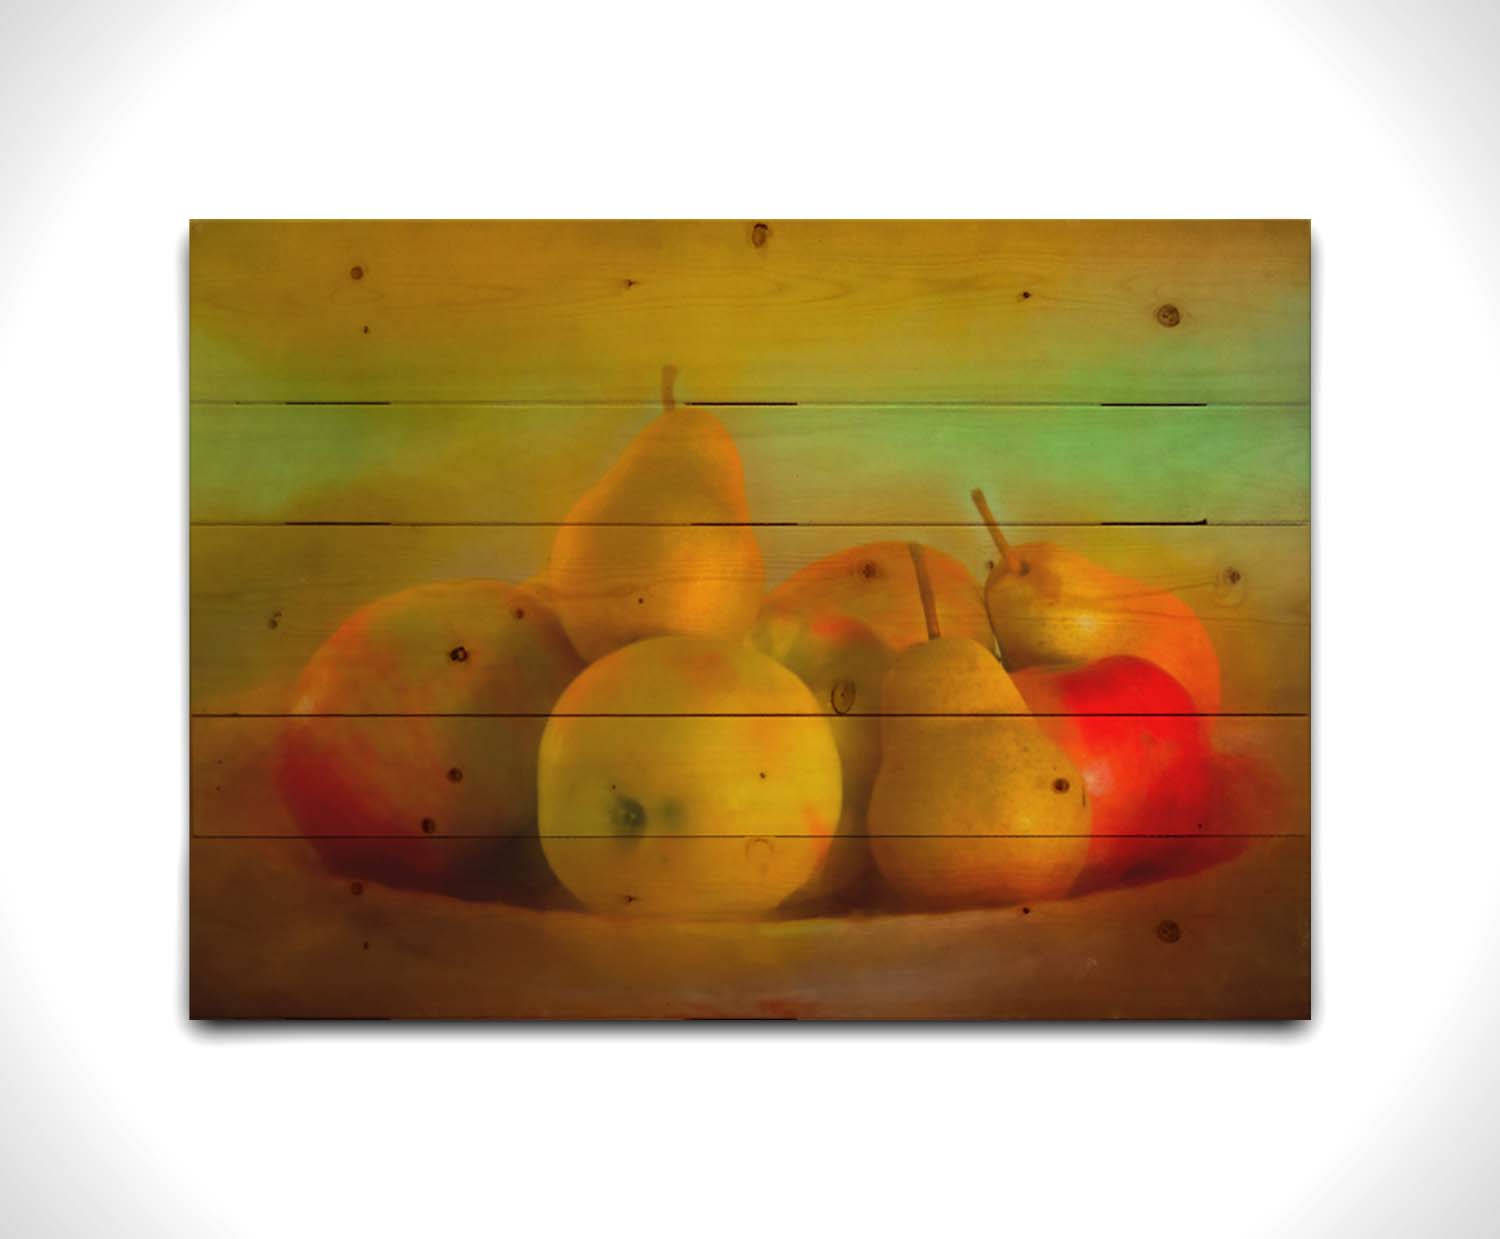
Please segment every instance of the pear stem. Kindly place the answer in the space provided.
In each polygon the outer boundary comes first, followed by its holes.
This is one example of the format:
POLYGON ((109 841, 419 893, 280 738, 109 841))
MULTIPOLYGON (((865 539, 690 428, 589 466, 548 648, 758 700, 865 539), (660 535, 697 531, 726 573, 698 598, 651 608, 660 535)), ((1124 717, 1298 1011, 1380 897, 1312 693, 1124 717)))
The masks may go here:
POLYGON ((991 509, 981 489, 975 488, 971 493, 971 497, 1000 555, 1006 570, 1013 573, 1019 572, 1021 566, 1018 554, 1005 538, 991 509))
POLYGON ((929 641, 941 637, 934 591, 924 556, 924 548, 918 542, 909 542, 908 546, 915 570, 929 641))
POLYGON ((662 368, 661 381, 661 401, 664 411, 672 411, 676 406, 676 401, 674 389, 677 376, 677 368, 671 365, 667 365, 662 368))

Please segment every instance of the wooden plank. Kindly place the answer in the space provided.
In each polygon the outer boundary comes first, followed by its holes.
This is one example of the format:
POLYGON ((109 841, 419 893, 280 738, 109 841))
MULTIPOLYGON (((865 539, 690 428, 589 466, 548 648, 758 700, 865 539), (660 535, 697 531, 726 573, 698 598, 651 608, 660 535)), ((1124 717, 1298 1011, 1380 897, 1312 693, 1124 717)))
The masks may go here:
POLYGON ((1306 221, 770 221, 731 222, 196 221, 191 227, 191 397, 196 400, 627 400, 649 400, 664 361, 682 366, 682 398, 719 401, 1306 402, 1309 398, 1309 230, 1306 221))
MULTIPOLYGON (((1179 408, 805 405, 716 409, 742 455, 751 519, 758 521, 973 522, 968 490, 982 485, 1003 523, 1304 521, 1308 518, 1310 422, 1306 405, 1179 408)), ((298 406, 200 404, 191 411, 191 519, 200 522, 336 521, 461 522, 559 521, 658 410, 655 406, 298 406)))
MULTIPOLYGON (((205 222, 191 228, 191 1003, 196 1016, 1298 1017, 1309 1012, 1309 231, 1299 222, 848 223, 205 222), (686 817, 676 797, 630 824, 653 837, 643 885, 583 889, 602 870, 600 822, 581 822, 548 860, 531 830, 535 809, 495 756, 531 751, 541 715, 330 715, 295 722, 367 762, 342 785, 316 755, 291 775, 306 813, 354 838, 307 843, 282 798, 280 748, 304 663, 353 611, 382 595, 448 578, 534 578, 569 507, 655 414, 662 363, 679 366, 678 398, 713 406, 738 446, 767 589, 818 558, 865 542, 917 540, 960 559, 981 583, 995 550, 968 501, 981 486, 1015 542, 1055 541, 1146 587, 1176 591, 1202 617, 1223 667, 1223 716, 1212 720, 1211 804, 1156 871, 1199 872, 1118 890, 1127 873, 1102 862, 1084 871, 1067 899, 928 915, 876 879, 801 893, 756 921, 662 921, 682 883, 737 898, 684 903, 695 912, 773 908, 744 890, 752 836, 718 829, 718 805, 686 817), (551 869, 571 881, 610 916, 585 913, 551 869), (490 838, 499 793, 515 838, 490 838), (464 898, 389 888, 385 882, 447 889, 464 898), (658 918, 613 915, 621 898, 658 918)), ((740 752, 713 729, 806 726, 712 716, 580 717, 568 727, 629 729, 658 775, 689 751, 740 752)), ((578 581, 623 589, 619 557, 582 537, 578 581)), ((801 819, 774 833, 776 863, 800 883, 796 852, 825 846, 801 819)), ((696 511, 643 533, 664 559, 673 539, 707 538, 696 511)), ((794 768, 819 757, 787 744, 760 768, 800 789, 794 768)), ((371 685, 400 681, 405 652, 365 652, 371 685)), ((973 844, 1010 859, 1048 841, 985 835, 973 844)), ((693 578, 750 574, 746 565, 697 562, 693 578)), ((878 595, 894 570, 868 571, 878 595)), ((998 716, 978 727, 1027 726, 998 716)))
MULTIPOLYGON (((191 723, 191 821, 195 837, 296 837, 300 830, 277 790, 275 766, 287 720, 279 718, 212 718, 194 718, 191 723)), ((1255 765, 1263 784, 1276 789, 1274 801, 1268 794, 1254 814, 1234 826, 1235 832, 1261 835, 1306 834, 1310 815, 1310 723, 1306 717, 1258 717, 1221 718, 1214 723, 1213 742, 1216 751, 1255 765)), ((446 776, 451 764, 444 754, 433 752, 432 775, 434 837, 417 840, 425 847, 452 835, 443 828, 447 812, 462 797, 492 795, 472 768, 456 784, 446 776)), ((455 752, 475 752, 506 741, 506 720, 490 718, 443 719, 442 730, 452 739, 455 752)), ((331 737, 358 731, 379 748, 382 732, 398 738, 410 731, 411 720, 400 718, 319 718, 300 722, 299 726, 318 728, 331 737)), ((643 718, 631 721, 647 733, 671 720, 643 718)), ((583 725, 613 726, 611 719, 588 719, 583 725)), ((1013 725, 1013 720, 993 719, 985 723, 998 727, 1013 725)), ((792 822, 782 834, 796 834, 799 826, 792 822)), ((1206 824, 1210 835, 1218 828, 1211 822, 1206 824)))
MULTIPOLYGON (((293 708, 293 685, 305 662, 348 615, 369 601, 411 586, 439 580, 487 576, 523 582, 543 568, 555 529, 547 526, 460 527, 206 526, 191 531, 190 627, 191 707, 195 712, 282 712, 293 708)), ((1196 609, 1213 639, 1223 670, 1223 710, 1227 713, 1302 713, 1309 705, 1309 532, 1304 526, 1170 527, 1070 526, 1026 529, 1022 540, 1054 542, 1077 550, 1113 570, 1176 593, 1196 609)), ((772 527, 757 530, 769 587, 819 556, 876 539, 918 540, 958 557, 983 581, 993 550, 983 530, 973 527, 860 526, 856 527, 772 527)), ((600 562, 600 580, 608 580, 611 564, 600 562)))
POLYGON ((422 895, 330 878, 301 841, 195 838, 190 856, 190 1007, 195 1018, 949 1018, 1306 1018, 1310 1007, 1310 845, 1306 837, 1256 841, 1241 858, 1186 878, 1027 906, 939 914, 844 916, 747 923, 640 921, 422 895))

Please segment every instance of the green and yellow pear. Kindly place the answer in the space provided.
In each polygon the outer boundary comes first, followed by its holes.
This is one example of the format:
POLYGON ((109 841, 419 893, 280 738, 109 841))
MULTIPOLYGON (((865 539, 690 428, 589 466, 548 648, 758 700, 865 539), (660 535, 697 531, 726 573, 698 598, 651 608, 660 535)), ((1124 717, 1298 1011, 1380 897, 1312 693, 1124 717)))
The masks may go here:
POLYGON ((1212 640, 1195 610, 1175 595, 1113 572, 1075 551, 1049 543, 1011 545, 1001 531, 980 490, 971 493, 999 553, 983 591, 988 618, 1006 666, 1013 670, 1037 666, 1086 663, 1112 656, 1134 656, 1156 664, 1184 685, 1200 713, 1215 714, 1221 707, 1220 665, 1212 640))
POLYGON ((809 881, 827 857, 841 810, 841 764, 832 732, 807 687, 790 671, 744 642, 670 635, 630 644, 593 663, 563 692, 543 733, 538 764, 539 827, 543 849, 558 879, 590 910, 616 916, 690 919, 751 918, 766 914, 809 881))
MULTIPOLYGON (((910 902, 926 908, 1037 901, 1065 896, 1082 870, 1090 844, 1090 812, 1080 771, 1031 716, 1015 684, 992 652, 970 638, 941 636, 931 590, 922 589, 930 639, 904 652, 891 667, 883 685, 882 758, 868 810, 871 851, 887 884, 910 902)), ((921 580, 921 555, 913 550, 921 580)))
POLYGON ((741 461, 732 438, 715 416, 703 409, 676 406, 672 389, 675 373, 669 366, 663 374, 663 412, 641 431, 599 481, 575 503, 555 537, 541 592, 555 609, 574 647, 589 662, 643 637, 673 635, 742 639, 756 617, 764 576, 762 558, 748 515, 741 461))

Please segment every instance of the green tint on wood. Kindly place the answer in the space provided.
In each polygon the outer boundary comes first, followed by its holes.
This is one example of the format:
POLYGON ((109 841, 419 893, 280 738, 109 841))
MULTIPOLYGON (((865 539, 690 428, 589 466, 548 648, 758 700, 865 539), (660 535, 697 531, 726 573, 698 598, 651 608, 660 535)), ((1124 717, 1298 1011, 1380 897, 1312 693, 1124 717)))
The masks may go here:
POLYGON ((194 400, 282 401, 414 400, 650 400, 664 359, 681 366, 684 401, 1306 402, 1309 397, 1309 230, 1305 221, 770 221, 758 244, 750 221, 470 222, 454 221, 194 222, 191 245, 191 395, 194 400))
MULTIPOLYGON (((1184 408, 1013 406, 858 407, 805 405, 714 410, 740 448, 752 521, 763 522, 973 522, 968 490, 982 485, 1003 523, 1304 521, 1308 518, 1309 416, 1306 406, 1184 408)), ((589 486, 659 409, 630 406, 368 406, 202 405, 191 411, 192 520, 200 522, 349 521, 430 522, 544 522, 564 520, 576 496, 589 486)))

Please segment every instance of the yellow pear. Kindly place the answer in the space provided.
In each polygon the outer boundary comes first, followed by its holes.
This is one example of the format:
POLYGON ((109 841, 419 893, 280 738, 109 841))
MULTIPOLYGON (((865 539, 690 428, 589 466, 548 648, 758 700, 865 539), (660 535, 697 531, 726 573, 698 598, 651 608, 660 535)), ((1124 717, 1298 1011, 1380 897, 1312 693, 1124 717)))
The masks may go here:
MULTIPOLYGON (((883 685, 882 761, 867 810, 872 852, 884 878, 895 891, 918 905, 943 907, 1035 901, 1065 896, 1082 869, 1090 843, 1090 814, 1081 773, 1031 716, 1014 683, 991 651, 965 637, 942 637, 932 595, 924 580, 922 597, 930 640, 903 653, 890 668, 883 685)), ((921 554, 915 546, 912 553, 922 580, 921 554)))
POLYGON ((1012 546, 1003 535, 980 490, 971 492, 999 553, 983 592, 989 621, 1006 666, 1013 670, 1048 664, 1083 663, 1123 654, 1146 659, 1168 672, 1186 688, 1200 713, 1217 714, 1221 705, 1220 666, 1212 640, 1193 608, 1174 595, 1111 571, 1075 551, 1045 542, 1012 546))
POLYGON ((748 631, 757 611, 764 575, 761 555, 748 515, 740 457, 731 437, 719 420, 706 410, 676 406, 672 391, 675 372, 668 366, 663 375, 663 412, 640 432, 600 480, 575 503, 557 533, 543 579, 547 595, 578 652, 591 661, 635 640, 672 634, 739 639, 748 631))
POLYGON ((560 880, 589 909, 615 915, 702 919, 755 917, 770 911, 809 880, 826 858, 841 811, 841 769, 833 732, 807 687, 790 671, 742 642, 671 635, 625 646, 591 665, 563 692, 543 733, 538 764, 539 828, 546 857, 560 880))
MULTIPOLYGON (((803 613, 819 610, 838 610, 867 623, 879 638, 898 651, 927 639, 920 613, 913 609, 916 585, 908 543, 896 541, 867 543, 837 552, 802 567, 768 595, 768 604, 803 613)), ((990 644, 991 634, 979 584, 959 560, 928 546, 923 553, 948 634, 990 644)))
POLYGON ((763 607, 749 638, 754 646, 797 674, 811 691, 818 707, 828 718, 840 756, 843 776, 842 814, 826 863, 796 898, 797 905, 809 908, 856 899, 871 875, 872 864, 866 839, 865 813, 880 759, 880 706, 882 682, 896 652, 866 624, 842 612, 825 608, 803 613, 769 600, 763 607))

